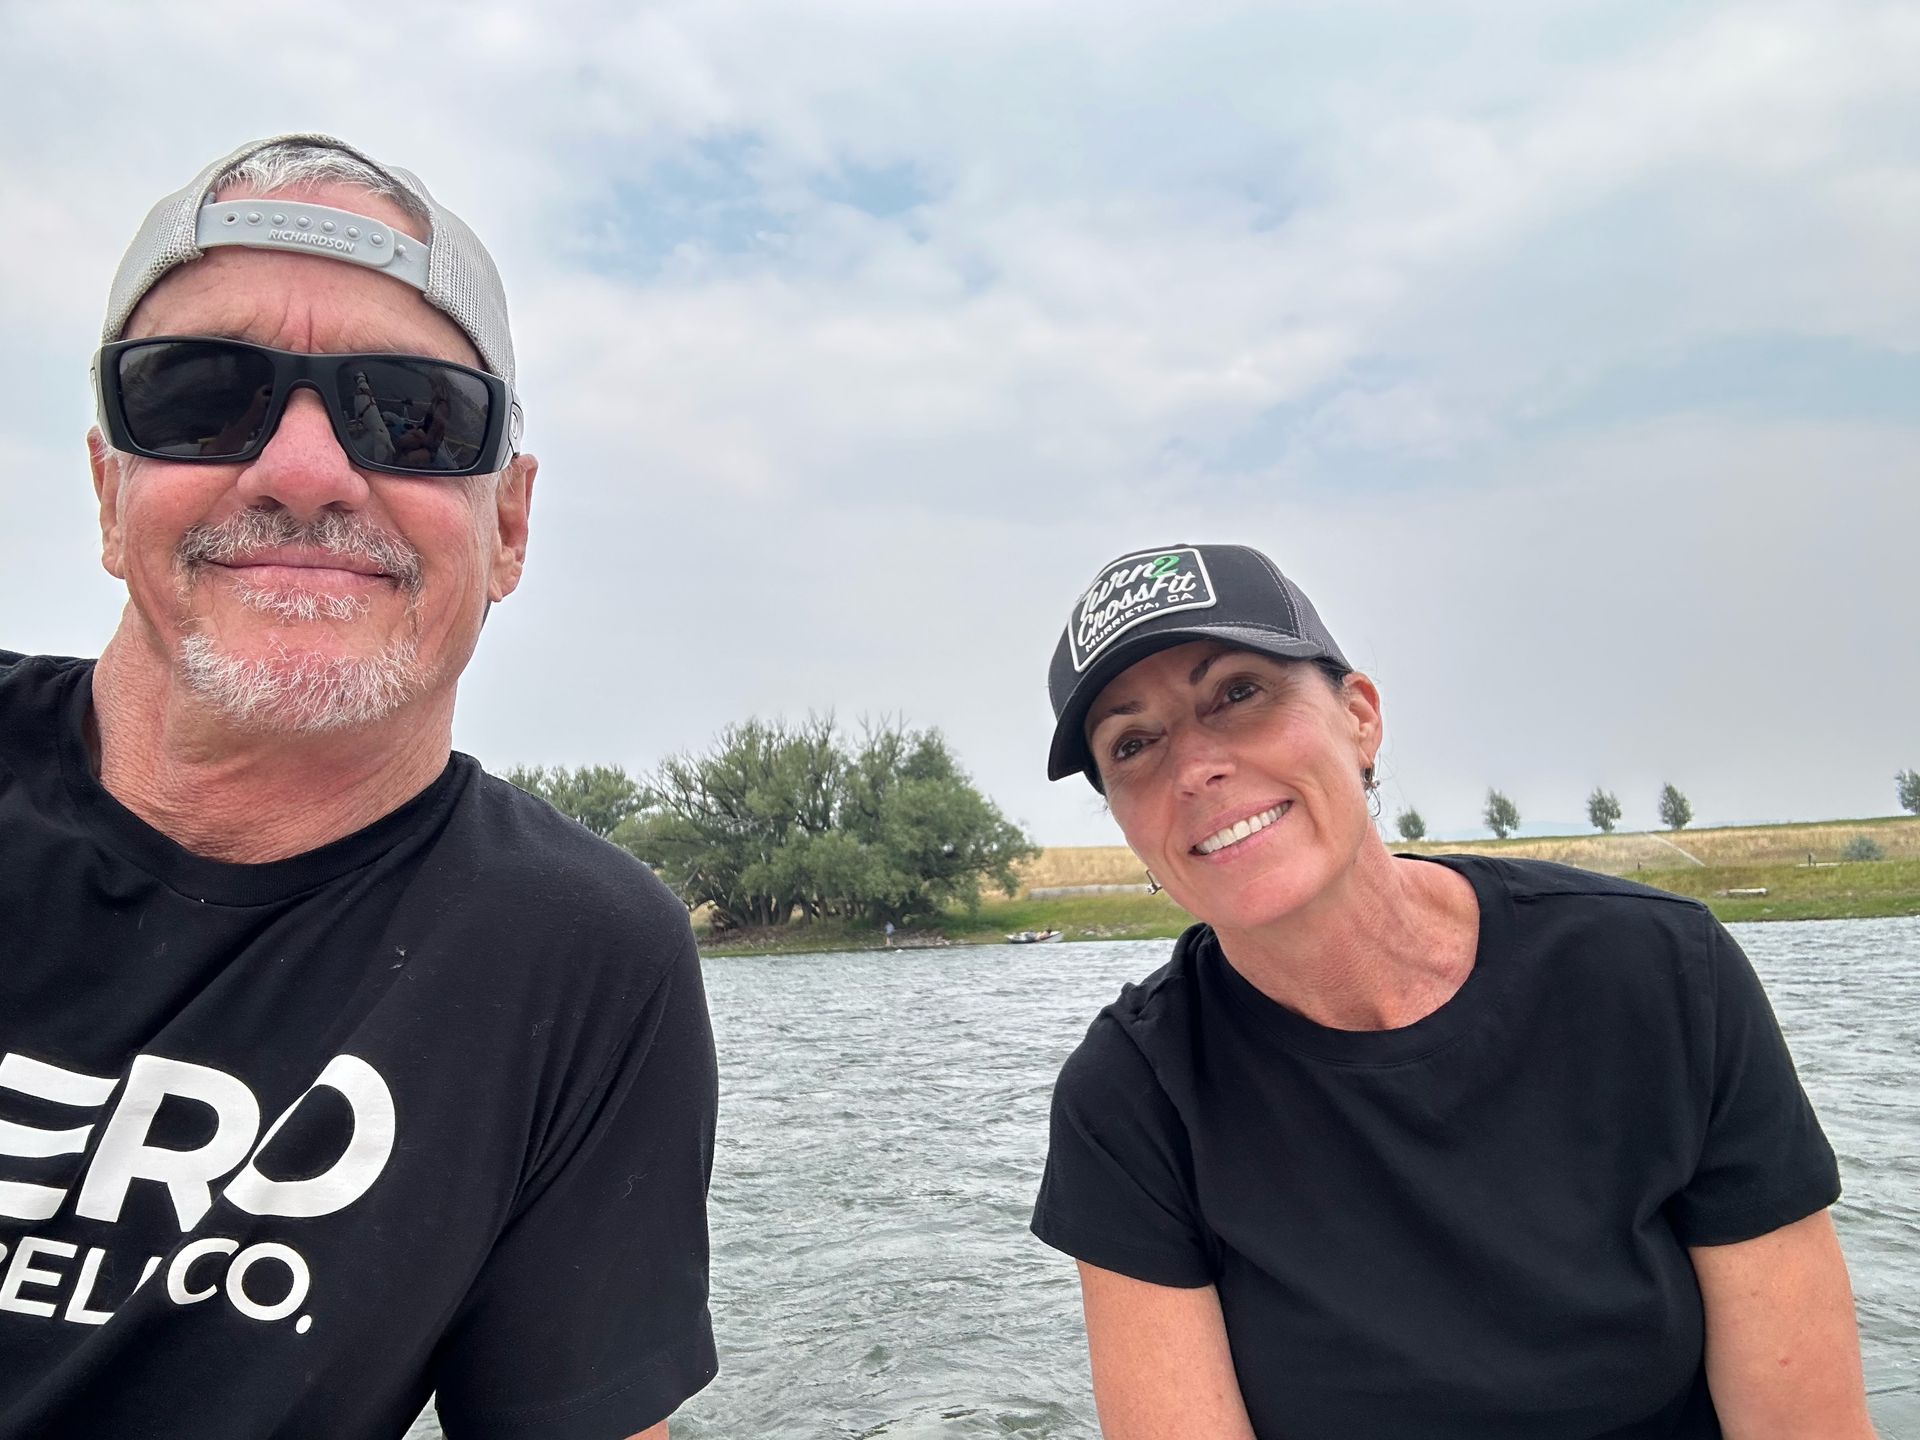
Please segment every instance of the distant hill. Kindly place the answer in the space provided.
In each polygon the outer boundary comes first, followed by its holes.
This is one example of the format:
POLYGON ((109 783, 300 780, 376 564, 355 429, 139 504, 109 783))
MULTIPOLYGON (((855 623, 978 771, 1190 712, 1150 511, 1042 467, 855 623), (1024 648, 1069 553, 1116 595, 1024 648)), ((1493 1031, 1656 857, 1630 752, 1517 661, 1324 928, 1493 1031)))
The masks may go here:
MULTIPOLYGON (((1630 875, 1638 871, 1686 868, 1699 864, 1711 867, 1779 866, 1839 860, 1846 844, 1857 835, 1871 835, 1889 859, 1920 859, 1920 817, 1899 817, 1758 826, 1551 836, 1523 836, 1505 840, 1428 841, 1410 845, 1390 839, 1391 848, 1419 854, 1481 853, 1551 860, 1607 874, 1630 875)), ((1124 847, 1050 847, 1020 872, 1027 888, 1136 883, 1144 880, 1142 864, 1124 847)))

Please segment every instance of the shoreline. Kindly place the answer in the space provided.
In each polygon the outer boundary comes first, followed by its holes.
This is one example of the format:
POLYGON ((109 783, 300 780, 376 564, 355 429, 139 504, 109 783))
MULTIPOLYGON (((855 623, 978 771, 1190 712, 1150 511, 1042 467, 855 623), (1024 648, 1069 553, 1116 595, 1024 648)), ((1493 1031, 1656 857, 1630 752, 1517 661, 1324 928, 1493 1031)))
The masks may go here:
MULTIPOLYGON (((699 940, 700 956, 710 958, 894 951, 902 954, 1006 944, 1005 933, 983 930, 962 923, 941 930, 939 940, 889 945, 878 931, 845 934, 832 938, 808 934, 802 926, 783 936, 759 932, 739 940, 699 940)), ((1920 895, 1884 904, 1783 905, 1775 911, 1749 909, 1748 902, 1705 902, 1724 924, 1774 923, 1920 917, 1920 895)), ((1194 921, 1182 911, 1177 924, 1119 924, 1097 928, 1065 927, 1060 943, 1136 940, 1173 940, 1194 921)))
MULTIPOLYGON (((1389 842, 1396 851, 1426 855, 1450 853, 1549 860, 1642 883, 1703 901, 1724 924, 1920 916, 1920 816, 1897 815, 1747 826, 1447 841, 1389 842), (1865 838, 1882 859, 1846 859, 1865 838)), ((1171 940, 1193 920, 1164 894, 1144 895, 1140 863, 1122 846, 1050 847, 1020 869, 1021 890, 1015 897, 989 896, 973 911, 958 910, 897 932, 890 947, 899 950, 1002 943, 1011 932, 1058 929, 1066 940, 1171 940)), ((827 921, 717 937, 697 926, 702 953, 710 955, 798 954, 889 949, 880 927, 827 921)))

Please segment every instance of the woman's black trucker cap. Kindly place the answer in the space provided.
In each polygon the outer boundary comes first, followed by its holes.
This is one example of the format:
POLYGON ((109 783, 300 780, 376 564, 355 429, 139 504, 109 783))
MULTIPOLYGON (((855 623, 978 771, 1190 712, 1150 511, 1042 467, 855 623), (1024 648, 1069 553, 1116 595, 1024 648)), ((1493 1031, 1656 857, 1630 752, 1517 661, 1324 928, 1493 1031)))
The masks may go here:
POLYGON ((1344 669, 1351 668, 1305 594, 1282 574, 1265 554, 1244 545, 1176 545, 1126 554, 1105 565, 1075 603, 1049 668, 1049 691, 1056 722, 1047 768, 1050 781, 1083 772, 1098 786, 1096 768, 1082 732, 1087 715, 1100 692, 1123 671, 1151 654, 1188 641, 1214 639, 1236 648, 1286 659, 1331 660, 1344 669))

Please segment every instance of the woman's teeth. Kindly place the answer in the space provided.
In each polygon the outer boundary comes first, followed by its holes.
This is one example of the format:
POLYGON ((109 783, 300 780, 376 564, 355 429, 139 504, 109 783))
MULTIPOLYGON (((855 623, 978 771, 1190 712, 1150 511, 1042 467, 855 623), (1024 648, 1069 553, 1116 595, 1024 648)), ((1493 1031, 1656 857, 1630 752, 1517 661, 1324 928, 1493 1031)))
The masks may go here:
POLYGON ((1242 821, 1203 840, 1193 847, 1196 853, 1209 855, 1241 841, 1274 823, 1291 808, 1292 802, 1288 801, 1242 821))

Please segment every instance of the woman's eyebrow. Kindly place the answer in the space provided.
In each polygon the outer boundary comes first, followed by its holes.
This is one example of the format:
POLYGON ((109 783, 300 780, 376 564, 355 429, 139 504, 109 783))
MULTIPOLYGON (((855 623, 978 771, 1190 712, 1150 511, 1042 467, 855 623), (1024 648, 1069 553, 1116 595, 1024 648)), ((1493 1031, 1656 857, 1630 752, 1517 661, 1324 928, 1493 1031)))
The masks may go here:
POLYGON ((1089 734, 1108 718, 1139 713, 1145 708, 1143 702, 1137 698, 1115 704, 1098 711, 1091 716, 1086 727, 1089 734))
POLYGON ((1233 652, 1231 647, 1222 646, 1200 662, 1190 674, 1189 679, 1189 685, 1198 685, 1205 676, 1211 666, 1222 657, 1233 652))

